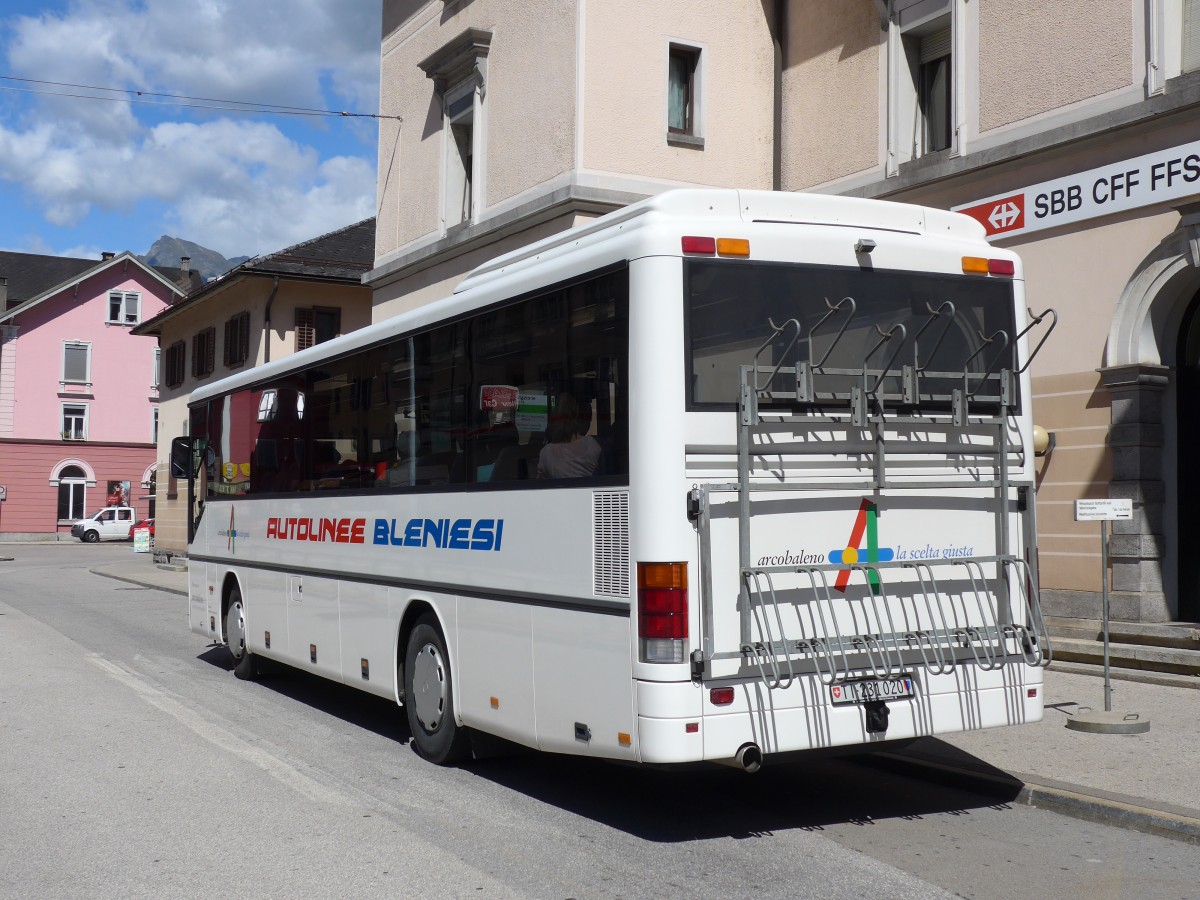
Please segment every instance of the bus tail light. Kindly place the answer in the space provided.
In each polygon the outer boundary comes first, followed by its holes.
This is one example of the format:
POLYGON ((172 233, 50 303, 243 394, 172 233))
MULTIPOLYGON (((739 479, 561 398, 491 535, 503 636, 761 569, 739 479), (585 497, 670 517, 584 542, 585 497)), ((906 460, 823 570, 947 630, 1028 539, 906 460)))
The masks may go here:
POLYGON ((1004 276, 1015 276, 1015 263, 1008 259, 992 259, 980 257, 962 257, 962 271, 966 274, 976 274, 1004 276))
POLYGON ((638 563, 637 570, 638 596, 638 621, 641 661, 654 663, 681 663, 685 662, 688 631, 687 563, 638 563))
POLYGON ((748 239, 723 237, 719 238, 708 236, 682 236, 681 241, 681 249, 684 254, 697 255, 749 258, 750 254, 750 243, 748 239))
POLYGON ((723 256, 750 257, 750 243, 748 239, 734 238, 717 238, 717 251, 718 255, 723 256))

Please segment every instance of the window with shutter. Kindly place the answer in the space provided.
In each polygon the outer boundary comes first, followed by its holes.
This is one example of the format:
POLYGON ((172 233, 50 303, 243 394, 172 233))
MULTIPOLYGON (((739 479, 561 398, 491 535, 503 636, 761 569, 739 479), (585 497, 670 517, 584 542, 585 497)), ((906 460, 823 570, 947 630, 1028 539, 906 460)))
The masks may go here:
POLYGON ((963 18, 955 12, 957 4, 951 0, 888 0, 888 27, 895 39, 889 39, 888 90, 888 174, 896 174, 896 166, 933 152, 956 150, 958 123, 956 117, 956 76, 955 47, 965 40, 963 18))
POLYGON ((167 387, 172 388, 177 387, 183 383, 186 371, 186 344, 182 341, 177 341, 166 349, 166 365, 165 378, 167 387))
POLYGON ((1181 32, 1182 41, 1181 56, 1181 69, 1183 73, 1200 70, 1200 0, 1184 0, 1183 7, 1183 20, 1181 32))
POLYGON ((193 356, 192 375, 197 378, 202 378, 212 373, 215 361, 215 328, 210 327, 199 332, 193 338, 193 356))
POLYGON ((249 313, 242 313, 240 317, 240 342, 239 347, 240 359, 243 363, 248 359, 249 347, 249 313))
POLYGON ((918 102, 923 122, 924 152, 948 149, 951 145, 952 131, 951 104, 952 100, 951 43, 951 29, 947 27, 920 38, 918 49, 918 102))
POLYGON ((341 308, 314 307, 296 309, 296 347, 297 351, 316 345, 340 336, 341 332, 341 308))
POLYGON ((225 366, 230 367, 242 366, 248 358, 249 342, 249 312, 243 312, 227 320, 224 327, 223 359, 225 366))
MULTIPOLYGON (((667 108, 667 141, 678 140, 680 136, 698 138, 702 135, 700 108, 701 51, 698 47, 670 44, 668 55, 667 108)), ((702 148, 702 142, 686 142, 687 146, 702 148)))
POLYGON ((310 308, 301 309, 296 310, 296 351, 307 349, 316 343, 315 334, 315 311, 310 308))
POLYGON ((86 342, 66 341, 63 345, 62 383, 81 384, 90 384, 90 374, 91 344, 86 342))

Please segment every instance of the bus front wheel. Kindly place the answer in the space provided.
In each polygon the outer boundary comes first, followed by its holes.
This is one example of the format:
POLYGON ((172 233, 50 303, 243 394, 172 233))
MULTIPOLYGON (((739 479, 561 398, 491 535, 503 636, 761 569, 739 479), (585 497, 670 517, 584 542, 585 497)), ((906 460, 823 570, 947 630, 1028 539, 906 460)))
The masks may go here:
POLYGON ((233 672, 238 679, 251 680, 255 678, 258 671, 256 658, 248 649, 246 641, 246 629, 244 607, 239 588, 235 586, 231 591, 225 622, 225 633, 230 653, 233 659, 233 672))
POLYGON ((423 758, 440 765, 451 765, 466 759, 470 751, 469 731, 456 724, 452 696, 452 677, 445 640, 435 618, 429 614, 418 620, 409 637, 404 662, 405 705, 408 722, 415 747, 423 758))

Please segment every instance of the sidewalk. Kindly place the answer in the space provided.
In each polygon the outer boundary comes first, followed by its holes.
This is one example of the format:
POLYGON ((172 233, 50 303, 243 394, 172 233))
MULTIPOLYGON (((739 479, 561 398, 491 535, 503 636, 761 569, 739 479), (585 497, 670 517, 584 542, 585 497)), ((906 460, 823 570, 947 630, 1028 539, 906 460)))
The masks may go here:
POLYGON ((1014 802, 1052 809, 1073 816, 1163 835, 1200 845, 1200 779, 1196 778, 1197 743, 1200 733, 1200 678, 1194 686, 1177 686, 1113 679, 1112 710, 1150 720, 1150 731, 1135 735, 1098 734, 1067 729, 1066 722, 1083 708, 1104 711, 1104 682, 1099 667, 1096 675, 1052 670, 1046 672, 1044 719, 1038 723, 922 739, 888 757, 937 780, 961 780, 971 787, 1015 798, 1014 802))
POLYGON ((157 566, 154 562, 153 553, 132 553, 120 562, 107 563, 95 566, 90 570, 94 574, 186 596, 188 592, 186 569, 178 571, 157 566))
MULTIPOLYGON (((921 739, 900 751, 886 754, 886 763, 899 765, 918 776, 943 781, 958 781, 971 788, 1012 798, 1018 802, 1098 821, 1200 844, 1200 779, 1196 774, 1197 746, 1200 741, 1200 678, 1172 677, 1176 685, 1113 678, 1113 711, 1138 714, 1152 723, 1149 732, 1136 735, 1097 734, 1065 728, 1067 720, 1082 709, 1104 710, 1103 679, 1098 675, 1052 669, 1046 672, 1044 719, 1040 723, 921 739)), ((156 567, 151 554, 130 554, 134 558, 94 567, 92 573, 187 596, 187 573, 156 567)))

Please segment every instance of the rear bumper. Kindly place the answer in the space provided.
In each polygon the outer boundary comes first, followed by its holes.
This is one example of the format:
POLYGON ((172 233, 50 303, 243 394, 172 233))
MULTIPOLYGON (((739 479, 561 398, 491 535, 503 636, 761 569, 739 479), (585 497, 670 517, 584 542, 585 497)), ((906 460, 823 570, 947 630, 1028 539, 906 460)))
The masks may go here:
POLYGON ((732 684, 637 683, 639 756, 645 763, 728 762, 746 744, 755 744, 766 755, 811 749, 852 746, 1040 721, 1043 714, 1043 669, 1020 664, 987 673, 974 665, 962 665, 944 675, 915 672, 916 697, 886 701, 888 712, 886 732, 869 732, 865 705, 832 705, 828 686, 815 675, 797 677, 790 686, 769 691, 760 680, 734 683, 735 701, 719 708, 709 703, 708 688, 732 684), (691 708, 693 715, 678 715, 691 708))

